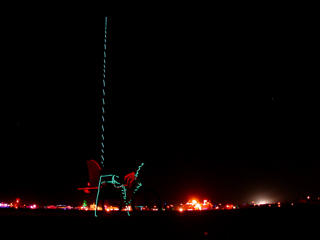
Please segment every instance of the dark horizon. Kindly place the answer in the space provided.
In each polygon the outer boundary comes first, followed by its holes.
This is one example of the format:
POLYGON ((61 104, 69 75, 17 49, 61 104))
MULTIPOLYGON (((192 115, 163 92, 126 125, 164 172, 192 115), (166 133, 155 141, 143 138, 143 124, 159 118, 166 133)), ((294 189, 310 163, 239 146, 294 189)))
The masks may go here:
POLYGON ((100 162, 101 118, 101 99, 103 52, 104 18, 108 14, 106 106, 106 144, 105 165, 116 172, 136 161, 146 162, 146 181, 161 194, 164 201, 178 204, 192 198, 209 199, 215 203, 240 203, 269 199, 274 201, 291 201, 307 196, 319 196, 319 117, 317 113, 319 102, 318 89, 313 81, 316 75, 315 62, 317 40, 312 16, 285 13, 273 14, 265 13, 220 15, 179 13, 163 15, 159 14, 135 14, 93 13, 85 15, 77 14, 64 14, 56 18, 46 14, 24 14, 22 25, 20 18, 12 17, 5 29, 5 63, 3 76, 9 76, 5 103, 3 133, 4 141, 0 179, 3 184, 0 190, 0 202, 18 197, 27 202, 38 201, 42 204, 81 204, 88 196, 78 191, 77 187, 84 187, 89 180, 85 160, 94 159, 100 162))

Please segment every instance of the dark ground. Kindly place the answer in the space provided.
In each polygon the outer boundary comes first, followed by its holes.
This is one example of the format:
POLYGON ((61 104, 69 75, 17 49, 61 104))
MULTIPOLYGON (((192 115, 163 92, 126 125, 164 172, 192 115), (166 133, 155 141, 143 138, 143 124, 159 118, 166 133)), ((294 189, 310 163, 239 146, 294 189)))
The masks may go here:
POLYGON ((122 216, 109 214, 108 216, 97 218, 93 217, 93 212, 76 211, 52 210, 0 209, 1 228, 3 235, 7 232, 16 239, 24 237, 33 237, 36 239, 41 239, 49 237, 53 237, 73 239, 110 239, 110 237, 120 239, 155 239, 161 237, 168 239, 232 239, 243 237, 246 239, 276 239, 305 238, 316 239, 318 236, 319 218, 320 208, 285 208, 263 209, 246 209, 222 211, 185 212, 165 212, 158 216, 150 213, 143 216, 127 217, 125 211, 122 216))

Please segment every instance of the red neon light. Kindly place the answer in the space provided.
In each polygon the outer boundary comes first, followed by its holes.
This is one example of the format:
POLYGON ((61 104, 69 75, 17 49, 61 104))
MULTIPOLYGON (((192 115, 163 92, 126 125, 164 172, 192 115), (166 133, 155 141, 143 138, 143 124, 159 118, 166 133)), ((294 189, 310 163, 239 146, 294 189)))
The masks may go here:
MULTIPOLYGON (((78 190, 87 190, 94 189, 98 189, 98 187, 87 187, 85 188, 78 188, 78 190)), ((100 186, 100 188, 101 188, 101 187, 100 186)))
POLYGON ((101 174, 101 168, 97 162, 95 160, 91 159, 92 160, 88 160, 87 163, 89 175, 90 185, 92 187, 97 187, 99 183, 99 179, 101 174))
POLYGON ((136 173, 132 172, 128 174, 124 177, 124 180, 127 182, 123 185, 125 186, 129 186, 130 189, 132 184, 132 183, 136 178, 135 179, 135 174, 136 173))
POLYGON ((91 163, 96 165, 99 169, 100 171, 101 169, 100 165, 94 160, 92 159, 87 161, 87 162, 91 162, 91 163))

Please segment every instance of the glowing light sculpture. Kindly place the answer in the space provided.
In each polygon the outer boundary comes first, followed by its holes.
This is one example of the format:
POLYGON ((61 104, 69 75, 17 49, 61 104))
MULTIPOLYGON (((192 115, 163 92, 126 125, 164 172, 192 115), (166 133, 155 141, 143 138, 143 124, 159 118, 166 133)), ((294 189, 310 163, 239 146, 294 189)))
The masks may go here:
MULTIPOLYGON (((125 208, 127 212, 128 216, 130 216, 129 209, 129 205, 130 205, 132 201, 132 197, 128 202, 127 199, 127 193, 126 195, 127 190, 125 185, 124 184, 120 184, 115 178, 119 178, 119 176, 113 174, 110 174, 106 175, 101 175, 99 181, 97 194, 96 198, 95 217, 97 217, 98 199, 99 199, 100 189, 102 184, 107 183, 114 184, 112 185, 116 188, 121 188, 121 191, 123 199, 125 204, 125 208), (107 181, 102 181, 102 179, 106 178, 110 178, 111 176, 111 180, 107 181)), ((142 183, 138 181, 137 180, 137 184, 133 192, 134 195, 139 189, 142 185, 142 183)), ((135 174, 135 179, 136 181, 138 176, 141 168, 144 164, 143 162, 138 168, 137 172, 135 174)))
MULTIPOLYGON (((104 133, 105 129, 104 128, 105 118, 104 113, 105 115, 105 98, 106 74, 106 53, 107 31, 107 17, 105 17, 105 22, 104 43, 104 48, 103 69, 103 75, 102 102, 102 121, 101 148, 101 166, 104 167, 104 139, 105 141, 104 133)), ((97 211, 98 201, 100 190, 101 184, 105 183, 109 183, 113 184, 115 188, 121 188, 121 190, 126 209, 129 209, 128 206, 131 203, 132 197, 128 203, 127 198, 126 192, 127 190, 125 185, 120 183, 115 180, 115 178, 119 178, 118 176, 111 174, 108 175, 101 175, 99 181, 98 189, 96 199, 95 215, 97 218, 97 211), (106 178, 104 177, 110 177, 113 179, 110 181, 103 181, 102 183, 102 178, 106 178)), ((142 163, 138 168, 137 172, 135 174, 134 179, 136 180, 138 176, 140 170, 144 163, 142 163)), ((133 192, 133 194, 137 192, 140 187, 142 186, 141 182, 137 182, 136 188, 133 192)), ((129 210, 127 210, 128 215, 130 216, 129 210)))

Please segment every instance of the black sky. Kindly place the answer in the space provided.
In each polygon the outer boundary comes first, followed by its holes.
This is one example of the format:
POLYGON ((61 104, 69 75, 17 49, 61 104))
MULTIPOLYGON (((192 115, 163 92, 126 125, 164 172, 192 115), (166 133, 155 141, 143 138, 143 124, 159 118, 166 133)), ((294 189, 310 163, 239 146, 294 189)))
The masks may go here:
POLYGON ((210 199, 214 202, 243 202, 265 198, 273 201, 294 199, 307 195, 319 195, 319 118, 318 114, 319 96, 316 83, 317 73, 316 57, 319 52, 314 16, 306 10, 273 7, 268 10, 260 8, 244 11, 215 10, 206 13, 182 10, 132 13, 128 11, 49 12, 14 14, 7 18, 3 31, 3 57, 5 61, 2 74, 4 95, 2 115, 4 144, 2 153, 0 200, 8 201, 15 197, 44 204, 56 204, 63 203, 80 204, 87 196, 76 191, 77 187, 85 186, 88 178, 85 160, 92 159, 99 160, 101 133, 101 104, 103 53, 104 15, 108 14, 106 125, 106 165, 110 164, 115 169, 138 160, 148 163, 146 178, 162 195, 168 201, 179 203, 193 197, 210 199))

